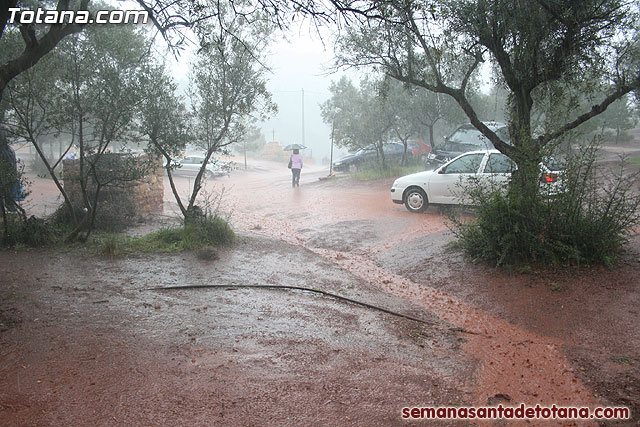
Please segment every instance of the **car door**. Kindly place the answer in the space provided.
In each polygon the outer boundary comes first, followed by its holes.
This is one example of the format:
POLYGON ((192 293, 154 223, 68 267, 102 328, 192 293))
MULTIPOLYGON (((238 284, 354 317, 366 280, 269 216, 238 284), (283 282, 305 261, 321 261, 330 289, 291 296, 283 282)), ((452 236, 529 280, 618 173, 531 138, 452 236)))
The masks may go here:
POLYGON ((189 156, 184 159, 185 161, 183 164, 184 174, 191 176, 196 176, 201 167, 204 158, 193 156, 189 156))
POLYGON ((392 163, 399 163, 402 158, 404 151, 404 145, 400 143, 387 143, 383 145, 383 149, 385 156, 385 161, 392 163))
POLYGON ((187 176, 191 174, 191 169, 190 169, 192 162, 192 161, 191 157, 185 157, 178 161, 179 165, 180 166, 175 169, 174 174, 178 175, 187 176))
POLYGON ((485 157, 485 153, 472 153, 461 156, 442 167, 438 172, 431 175, 428 185, 429 195, 428 193, 429 202, 439 204, 460 204, 469 203, 468 199, 464 198, 464 185, 470 179, 477 178, 481 166, 485 157))
POLYGON ((352 164, 360 166, 365 163, 375 162, 377 158, 377 152, 375 148, 368 146, 358 151, 355 156, 353 160, 352 164))
POLYGON ((506 190, 512 173, 516 168, 515 162, 505 155, 501 153, 491 153, 487 161, 479 178, 483 186, 487 188, 498 188, 506 190))

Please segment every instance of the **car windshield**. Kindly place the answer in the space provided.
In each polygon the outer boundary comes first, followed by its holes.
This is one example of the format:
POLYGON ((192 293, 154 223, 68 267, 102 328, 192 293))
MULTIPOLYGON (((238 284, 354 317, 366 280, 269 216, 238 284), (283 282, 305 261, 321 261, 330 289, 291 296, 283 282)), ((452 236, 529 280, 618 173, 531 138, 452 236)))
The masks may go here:
POLYGON ((448 164, 444 169, 444 174, 455 174, 468 173, 472 174, 477 172, 485 154, 470 154, 459 158, 455 160, 448 164))
MULTIPOLYGON (((475 127, 469 126, 464 126, 459 128, 445 140, 445 144, 441 147, 444 151, 469 151, 469 149, 483 148, 493 148, 493 144, 479 131, 475 127)), ((494 132, 504 141, 508 141, 507 127, 501 127, 494 132)))
POLYGON ((401 144, 384 144, 383 149, 384 153, 396 153, 403 152, 405 147, 401 144))
POLYGON ((358 150, 355 154, 356 155, 362 155, 368 153, 374 152, 375 150, 375 148, 370 146, 358 150))
POLYGON ((560 171, 564 169, 564 168, 560 162, 555 159, 551 157, 546 157, 543 159, 543 163, 549 170, 550 171, 560 171))
POLYGON ((475 128, 460 128, 448 138, 448 141, 454 143, 471 145, 484 146, 488 140, 475 128))
POLYGON ((495 153, 491 154, 487 163, 484 170, 484 173, 512 173, 516 168, 515 163, 509 158, 505 155, 501 153, 495 153))

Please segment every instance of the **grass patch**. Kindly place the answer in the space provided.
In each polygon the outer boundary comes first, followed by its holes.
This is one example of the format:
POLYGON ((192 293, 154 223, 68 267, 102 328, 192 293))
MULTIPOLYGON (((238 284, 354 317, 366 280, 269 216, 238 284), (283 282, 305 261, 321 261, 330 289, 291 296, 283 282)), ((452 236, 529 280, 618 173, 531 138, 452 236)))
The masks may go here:
POLYGON ((615 361, 620 364, 631 364, 633 360, 631 357, 618 357, 620 358, 616 358, 615 361))
POLYGON ((59 243, 62 235, 61 230, 42 219, 33 216, 23 220, 16 214, 12 214, 8 215, 6 225, 0 217, 0 246, 17 250, 28 248, 42 247, 55 245, 59 243))
POLYGON ((638 157, 631 157, 628 159, 628 163, 635 166, 640 166, 640 156, 638 157))
POLYGON ((175 227, 163 229, 143 236, 136 237, 113 235, 103 235, 94 237, 94 244, 99 253, 109 256, 117 256, 141 253, 174 253, 191 250, 198 250, 202 252, 203 259, 215 259, 217 254, 211 247, 232 244, 235 240, 235 234, 227 222, 219 215, 192 222, 182 227, 175 227))
POLYGON ((362 169, 352 174, 352 178, 357 181, 366 181, 387 178, 394 178, 418 172, 424 171, 424 165, 417 165, 401 166, 397 165, 391 166, 384 170, 381 166, 373 165, 362 169))

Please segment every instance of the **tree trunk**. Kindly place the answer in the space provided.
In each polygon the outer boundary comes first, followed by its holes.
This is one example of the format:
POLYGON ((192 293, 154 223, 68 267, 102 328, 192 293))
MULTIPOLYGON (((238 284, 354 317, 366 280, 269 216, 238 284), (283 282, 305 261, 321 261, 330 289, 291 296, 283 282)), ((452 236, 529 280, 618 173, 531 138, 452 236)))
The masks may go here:
MULTIPOLYGON (((538 197, 538 183, 541 172, 539 166, 541 159, 540 153, 535 150, 531 147, 526 148, 521 146, 516 155, 511 159, 516 163, 517 167, 516 171, 512 174, 511 185, 509 191, 520 200, 527 201, 531 201, 538 197)), ((524 145, 530 145, 525 142, 524 145)))
POLYGON ((433 150, 434 146, 434 126, 433 124, 428 126, 429 131, 429 135, 430 145, 433 150))
POLYGON ((384 152, 382 143, 381 142, 377 142, 379 143, 376 143, 376 147, 379 158, 381 162, 382 169, 387 169, 387 165, 386 165, 384 152))
POLYGON ((539 164, 541 160, 540 148, 536 141, 531 135, 531 109, 533 102, 529 91, 521 87, 520 90, 513 90, 514 95, 511 105, 512 115, 512 119, 509 124, 509 135, 515 149, 511 154, 511 158, 517 164, 517 170, 512 174, 511 191, 515 192, 515 195, 524 201, 533 200, 537 197, 538 187, 538 181, 540 173, 539 164))
POLYGON ((4 239, 5 244, 8 243, 9 233, 8 215, 6 214, 5 201, 3 197, 1 200, 0 198, 0 209, 2 213, 4 233, 3 241, 4 239))
POLYGON ((402 167, 407 165, 407 141, 403 141, 403 154, 401 162, 402 167))
POLYGON ((98 199, 101 188, 101 185, 96 178, 96 187, 94 201, 92 207, 90 221, 86 231, 86 235, 84 237, 84 241, 87 241, 91 233, 95 226, 95 222, 98 208, 98 199))
POLYGON ((73 226, 77 228, 78 222, 75 212, 74 207, 68 195, 60 181, 56 175, 54 168, 50 164, 39 146, 33 136, 30 136, 31 143, 32 143, 41 159, 45 165, 53 181, 63 197, 65 205, 68 207, 72 220, 73 226))
POLYGON ((167 164, 166 168, 169 181, 172 192, 182 214, 186 219, 187 214, 187 210, 184 206, 178 193, 177 189, 173 180, 173 177, 170 168, 170 163, 171 159, 167 158, 167 164))

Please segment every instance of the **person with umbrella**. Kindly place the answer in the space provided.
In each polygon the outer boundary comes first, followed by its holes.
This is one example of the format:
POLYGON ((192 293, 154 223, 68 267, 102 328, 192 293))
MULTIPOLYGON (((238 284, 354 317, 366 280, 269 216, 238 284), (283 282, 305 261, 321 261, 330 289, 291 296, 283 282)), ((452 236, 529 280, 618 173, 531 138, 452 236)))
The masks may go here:
POLYGON ((293 150, 293 153, 290 157, 288 166, 292 172, 292 187, 299 186, 300 175, 303 164, 303 157, 299 154, 299 150, 307 147, 299 144, 291 144, 284 148, 285 151, 293 150))

